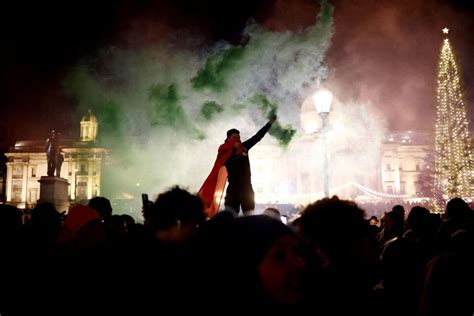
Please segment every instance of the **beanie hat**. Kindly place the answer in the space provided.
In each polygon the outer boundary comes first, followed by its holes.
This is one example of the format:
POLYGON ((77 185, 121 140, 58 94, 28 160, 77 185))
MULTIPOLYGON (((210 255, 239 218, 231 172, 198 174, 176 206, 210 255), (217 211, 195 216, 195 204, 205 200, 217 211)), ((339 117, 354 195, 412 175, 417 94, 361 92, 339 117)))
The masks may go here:
POLYGON ((77 204, 70 208, 68 213, 62 230, 59 236, 59 243, 66 243, 70 241, 75 238, 77 234, 83 226, 92 221, 97 220, 101 220, 100 215, 95 210, 90 207, 79 204, 77 204))

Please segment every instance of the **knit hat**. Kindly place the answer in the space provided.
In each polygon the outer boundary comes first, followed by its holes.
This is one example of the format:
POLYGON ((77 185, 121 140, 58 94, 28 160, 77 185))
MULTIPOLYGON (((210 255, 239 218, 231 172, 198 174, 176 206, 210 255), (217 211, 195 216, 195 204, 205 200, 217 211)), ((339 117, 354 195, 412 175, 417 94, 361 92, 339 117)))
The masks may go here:
POLYGON ((101 220, 100 215, 95 210, 90 207, 79 204, 77 204, 70 208, 68 213, 64 224, 63 229, 60 233, 59 238, 59 243, 66 243, 70 241, 75 238, 77 234, 83 226, 92 221, 97 220, 101 220))

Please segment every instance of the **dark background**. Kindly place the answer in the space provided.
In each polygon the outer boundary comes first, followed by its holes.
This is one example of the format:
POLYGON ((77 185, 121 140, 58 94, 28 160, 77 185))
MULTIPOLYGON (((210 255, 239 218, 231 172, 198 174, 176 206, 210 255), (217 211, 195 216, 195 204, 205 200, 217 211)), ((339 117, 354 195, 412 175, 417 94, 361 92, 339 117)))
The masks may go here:
MULTIPOLYGON (((320 6, 316 0, 254 0, 226 1, 218 0, 196 1, 113 0, 90 1, 71 0, 62 2, 32 1, 2 2, 0 18, 1 41, 0 54, 0 153, 6 151, 15 140, 46 138, 49 130, 54 127, 70 137, 77 137, 76 102, 64 95, 60 82, 70 68, 84 58, 93 57, 99 49, 112 45, 130 48, 140 48, 150 45, 178 29, 191 29, 200 33, 211 44, 221 38, 236 44, 241 42, 240 32, 249 18, 253 18, 269 30, 277 31, 290 30, 297 31, 314 23, 314 16, 320 6)), ((442 38, 441 28, 448 26, 451 30, 449 36, 459 59, 468 104, 474 104, 474 64, 471 57, 474 46, 473 18, 474 6, 472 1, 420 0, 373 1, 330 0, 335 7, 334 37, 326 59, 330 72, 327 84, 342 101, 359 100, 369 102, 387 118, 390 129, 430 130, 433 124, 435 101, 436 70, 442 38)))

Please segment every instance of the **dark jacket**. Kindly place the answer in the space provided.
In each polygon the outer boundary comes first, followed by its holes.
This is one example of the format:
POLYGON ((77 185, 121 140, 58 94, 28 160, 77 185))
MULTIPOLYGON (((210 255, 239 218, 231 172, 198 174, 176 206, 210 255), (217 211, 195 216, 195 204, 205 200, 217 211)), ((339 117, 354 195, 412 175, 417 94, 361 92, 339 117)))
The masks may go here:
POLYGON ((235 154, 236 149, 234 147, 233 151, 234 151, 230 158, 225 162, 226 169, 227 167, 229 187, 239 186, 237 187, 251 187, 251 175, 250 164, 248 156, 248 151, 263 138, 270 128, 272 124, 269 121, 265 126, 260 129, 256 134, 249 139, 243 142, 242 145, 244 148, 243 152, 239 154, 235 154))

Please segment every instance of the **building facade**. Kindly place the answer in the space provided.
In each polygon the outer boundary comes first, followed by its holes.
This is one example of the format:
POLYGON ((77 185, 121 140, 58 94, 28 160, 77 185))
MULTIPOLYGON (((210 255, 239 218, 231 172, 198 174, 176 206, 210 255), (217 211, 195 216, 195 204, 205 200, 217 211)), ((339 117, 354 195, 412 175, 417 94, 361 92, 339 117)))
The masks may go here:
MULTIPOLYGON (((82 119, 80 125, 80 140, 61 139, 60 143, 61 151, 65 157, 61 168, 60 177, 69 181, 68 196, 71 201, 79 201, 101 195, 101 172, 103 163, 107 153, 105 148, 98 146, 97 141, 98 123, 96 117, 89 111, 82 119)), ((39 181, 42 176, 47 176, 47 162, 44 141, 34 140, 32 141, 19 141, 5 153, 7 166, 5 186, 5 197, 6 203, 14 205, 22 209, 34 207, 39 199, 40 185, 39 181)))
POLYGON ((382 188, 385 193, 392 194, 406 195, 409 197, 426 197, 431 186, 432 172, 434 165, 433 148, 433 136, 427 133, 415 133, 411 131, 405 132, 394 132, 389 134, 383 145, 382 168, 382 188))
MULTIPOLYGON (((431 196, 433 158, 433 138, 430 134, 407 131, 389 133, 380 148, 381 152, 378 157, 366 155, 363 142, 352 147, 343 142, 331 144, 329 150, 329 196, 336 195, 342 198, 365 201, 375 201, 383 199, 422 198, 431 196)), ((293 140, 286 150, 266 139, 253 148, 250 156, 252 167, 252 181, 257 203, 280 203, 304 204, 324 197, 323 186, 323 145, 317 134, 301 136, 293 140)))
POLYGON ((0 165, 0 203, 6 202, 5 201, 5 172, 3 169, 3 163, 1 167, 0 165))
MULTIPOLYGON (((287 147, 283 148, 270 138, 265 139, 252 149, 250 156, 252 171, 252 183, 255 194, 256 202, 261 204, 270 203, 287 203, 304 205, 324 197, 324 143, 320 134, 314 133, 295 138, 287 147)), ((336 195, 343 198, 352 199, 361 193, 357 185, 380 190, 380 173, 378 172, 380 164, 377 158, 367 162, 367 155, 357 147, 347 148, 346 144, 339 140, 335 140, 328 145, 329 157, 329 196, 336 195), (360 167, 364 164, 364 168, 360 167)))

